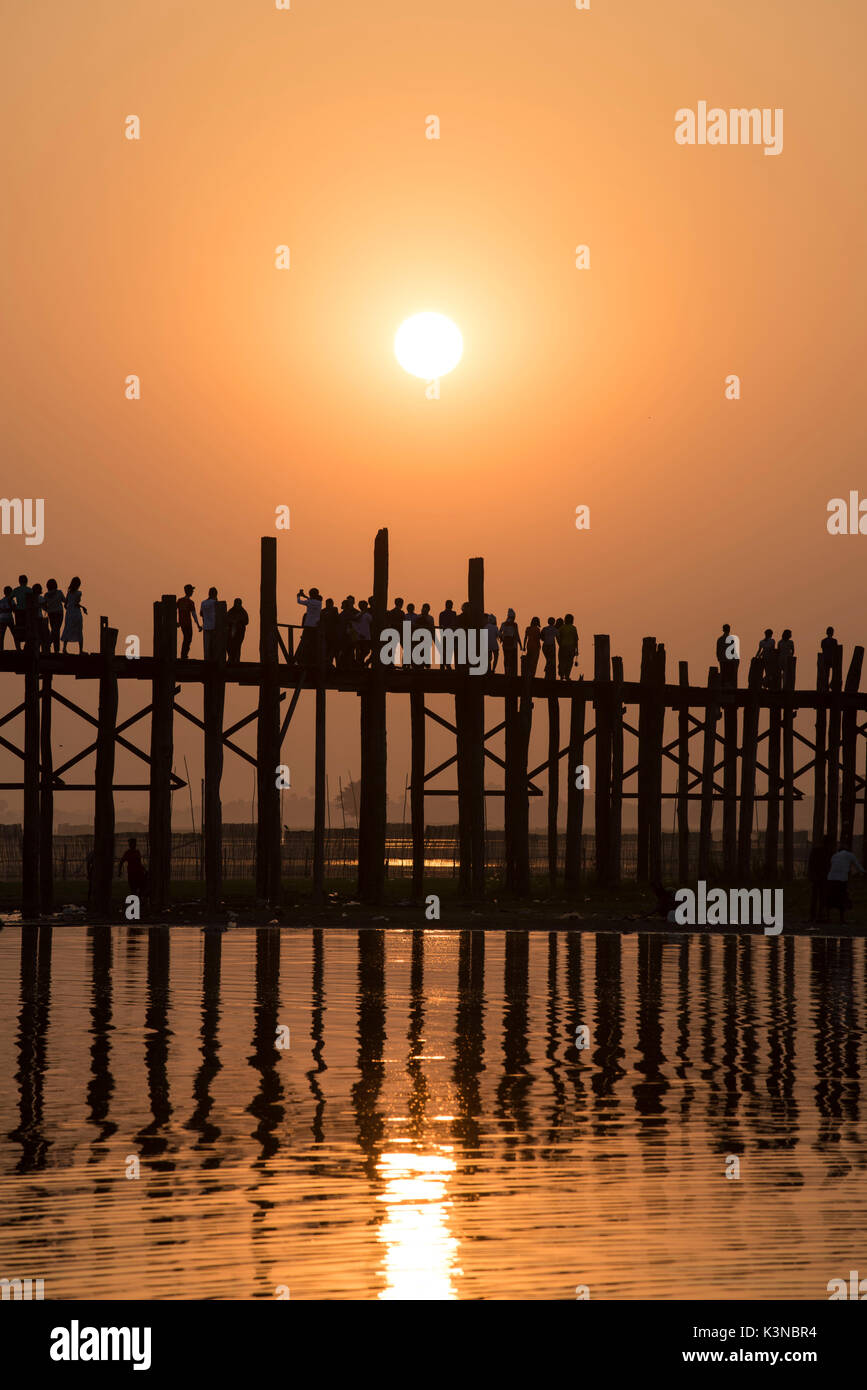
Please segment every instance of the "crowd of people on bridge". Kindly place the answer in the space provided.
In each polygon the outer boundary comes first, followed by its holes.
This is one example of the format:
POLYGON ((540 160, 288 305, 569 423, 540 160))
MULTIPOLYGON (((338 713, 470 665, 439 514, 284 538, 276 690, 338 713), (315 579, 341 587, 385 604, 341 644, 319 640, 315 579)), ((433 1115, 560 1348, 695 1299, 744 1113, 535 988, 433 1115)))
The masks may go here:
MULTIPOLYGON (((305 609, 301 638, 294 659, 301 665, 320 665, 341 670, 363 667, 372 661, 373 598, 356 600, 349 594, 338 607, 331 597, 323 599, 318 588, 312 587, 308 593, 300 589, 296 600, 305 609)), ((522 634, 514 609, 509 608, 505 620, 500 624, 494 614, 483 614, 483 626, 487 636, 488 672, 496 672, 502 650, 504 675, 518 675, 518 656, 521 652, 521 673, 534 677, 542 660, 545 678, 569 680, 578 659, 578 634, 571 612, 557 618, 550 616, 543 628, 540 617, 534 616, 522 634)), ((435 620, 430 603, 424 602, 417 611, 415 604, 397 596, 385 616, 384 629, 396 631, 402 644, 409 624, 410 641, 417 630, 427 630, 433 639, 437 632, 465 630, 472 626, 469 602, 463 603, 459 612, 450 598, 435 620)), ((454 661, 447 648, 439 664, 448 670, 454 661)))
MULTIPOLYGON (((760 662, 762 688, 776 690, 793 686, 795 650, 791 629, 784 629, 778 641, 774 639, 773 629, 765 629, 754 658, 760 662)), ((737 686, 740 661, 739 639, 733 635, 729 624, 723 624, 722 631, 716 642, 716 653, 722 686, 737 686)), ((826 686, 840 669, 842 649, 834 634, 834 628, 829 626, 820 645, 820 679, 826 686)))
POLYGON ((87 611, 82 602, 81 579, 77 576, 72 578, 65 593, 59 587, 55 578, 49 578, 44 587, 38 582, 30 583, 26 574, 18 577, 18 586, 5 585, 0 603, 0 651, 4 650, 7 634, 11 636, 15 650, 22 650, 27 637, 28 608, 32 610, 35 618, 37 641, 42 652, 59 654, 61 649, 65 655, 69 644, 78 644, 79 652, 83 651, 83 616, 87 611))

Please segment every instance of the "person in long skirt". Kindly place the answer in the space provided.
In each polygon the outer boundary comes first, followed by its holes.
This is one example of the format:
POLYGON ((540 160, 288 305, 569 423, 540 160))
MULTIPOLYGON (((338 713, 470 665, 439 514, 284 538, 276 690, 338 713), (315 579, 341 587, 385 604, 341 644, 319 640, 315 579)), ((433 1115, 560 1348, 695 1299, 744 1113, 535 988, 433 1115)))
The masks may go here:
POLYGON ((80 652, 83 653, 83 621, 82 614, 87 613, 87 609, 82 605, 81 581, 79 577, 74 577, 71 581, 64 602, 66 613, 66 618, 61 637, 63 654, 67 654, 67 646, 69 642, 78 643, 80 652))

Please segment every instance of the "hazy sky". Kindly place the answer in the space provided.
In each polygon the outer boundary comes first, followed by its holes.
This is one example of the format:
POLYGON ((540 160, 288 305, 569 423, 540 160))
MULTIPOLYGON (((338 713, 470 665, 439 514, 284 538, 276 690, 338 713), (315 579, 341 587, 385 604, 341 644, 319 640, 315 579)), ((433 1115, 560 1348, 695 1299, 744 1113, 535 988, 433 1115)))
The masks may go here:
MULTIPOLYGON (((5 578, 82 575, 91 648, 100 612, 150 645, 152 598, 189 582, 256 605, 259 536, 273 532, 275 506, 291 507, 291 531, 279 534, 281 620, 297 620, 297 585, 367 595, 375 529, 390 527, 393 592, 434 605, 463 598, 468 555, 485 556, 487 602, 499 616, 575 612, 585 664, 600 630, 636 676, 642 635, 654 634, 702 680, 723 620, 751 647, 765 626, 793 628, 802 680, 813 681, 817 638, 831 621, 847 647, 867 636, 861 595, 867 536, 828 536, 827 501, 867 485, 863 456, 865 112, 861 92, 867 12, 860 0, 596 0, 582 13, 569 0, 297 1, 284 13, 267 0, 87 0, 75 6, 33 0, 4 8, 3 371, 4 495, 44 497, 47 533, 41 549, 2 536, 5 578), (425 308, 449 314, 464 332, 464 359, 434 400, 393 359, 392 336, 404 317, 425 308), (699 104, 784 110, 784 150, 677 145, 674 113, 699 104), (141 400, 124 399, 128 374, 141 376, 141 400), (590 505, 590 531, 575 530, 576 505, 590 505), (275 270, 275 248, 290 246, 291 269, 275 270), (730 373, 741 377, 741 400, 724 398, 730 373), (590 269, 575 269, 577 244, 590 246, 590 269), (127 116, 140 117, 141 139, 124 138, 127 116), (424 138, 427 116, 440 118, 440 140, 424 138)), ((329 776, 357 766, 357 701, 343 696, 330 718, 329 776)), ((307 786, 309 713, 302 704, 286 758, 307 786)), ((227 760, 226 796, 248 795, 249 767, 227 760)), ((197 785, 202 753, 193 730, 178 736, 197 785)), ((402 789, 408 759, 395 738, 391 781, 402 789)))

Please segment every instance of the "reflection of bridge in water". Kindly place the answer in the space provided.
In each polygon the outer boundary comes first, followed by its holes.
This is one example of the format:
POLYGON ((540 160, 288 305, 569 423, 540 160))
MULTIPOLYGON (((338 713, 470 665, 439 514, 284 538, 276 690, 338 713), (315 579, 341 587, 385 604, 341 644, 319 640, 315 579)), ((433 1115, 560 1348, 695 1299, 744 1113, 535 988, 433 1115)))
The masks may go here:
POLYGON ((41 927, 0 934, 0 1100, 19 1117, 0 1145, 5 1209, 17 1213, 0 1238, 2 1266, 27 1273, 25 1253, 44 1244, 53 1251, 47 1296, 104 1296, 268 1296, 284 1281, 296 1296, 406 1296, 410 1291, 518 1297, 594 1280, 627 1296, 758 1296, 771 1268, 774 1297, 817 1297, 867 1231, 861 1140, 867 946, 864 940, 502 932, 150 929, 41 927), (704 1269, 711 1231, 715 1265, 706 1285, 689 1283, 692 1254, 704 1269), (723 1171, 732 1154, 743 1164, 736 1196, 723 1171), (142 1163, 139 1183, 122 1178, 130 1154, 142 1163), (291 1029, 290 1049, 275 1046, 280 1025, 291 1029), (576 1050, 576 1029, 589 1027, 589 1047, 576 1050))

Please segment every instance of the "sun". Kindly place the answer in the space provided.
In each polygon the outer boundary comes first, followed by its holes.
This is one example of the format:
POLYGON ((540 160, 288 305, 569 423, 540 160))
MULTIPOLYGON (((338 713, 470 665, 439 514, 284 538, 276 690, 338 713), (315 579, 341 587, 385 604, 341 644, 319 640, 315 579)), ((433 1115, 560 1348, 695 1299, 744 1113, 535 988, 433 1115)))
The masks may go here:
POLYGON ((411 316, 402 323, 395 334, 394 348, 398 363, 409 373, 429 382, 453 370, 461 359, 463 351, 463 339, 458 326, 446 316, 435 312, 424 312, 411 316))

